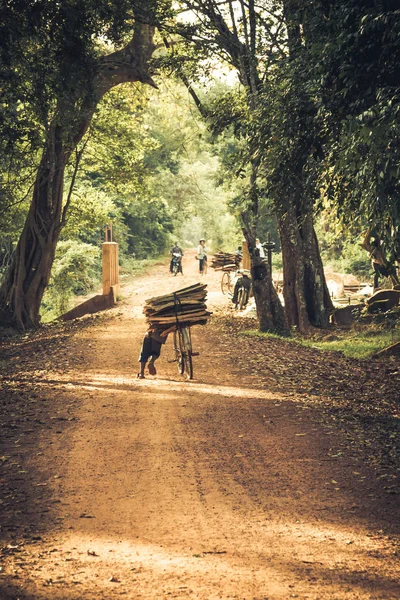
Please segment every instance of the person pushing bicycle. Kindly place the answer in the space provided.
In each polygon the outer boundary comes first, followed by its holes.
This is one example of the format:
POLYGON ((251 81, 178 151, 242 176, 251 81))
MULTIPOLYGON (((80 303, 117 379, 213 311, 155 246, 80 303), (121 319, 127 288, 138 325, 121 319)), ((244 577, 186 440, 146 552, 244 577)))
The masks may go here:
POLYGON ((145 368, 148 361, 148 368, 149 374, 154 375, 158 374, 154 363, 159 358, 162 346, 166 343, 168 335, 161 335, 162 330, 156 329, 155 330, 149 329, 146 333, 143 339, 142 346, 139 358, 140 367, 140 371, 136 377, 141 379, 145 378, 145 368))

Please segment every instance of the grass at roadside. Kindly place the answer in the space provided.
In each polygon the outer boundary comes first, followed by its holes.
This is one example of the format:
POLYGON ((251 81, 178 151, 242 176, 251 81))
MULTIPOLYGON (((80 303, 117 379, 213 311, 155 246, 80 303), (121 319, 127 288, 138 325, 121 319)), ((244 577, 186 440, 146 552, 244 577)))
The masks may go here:
POLYGON ((342 331, 324 336, 328 339, 309 339, 297 337, 287 338, 281 338, 275 334, 267 333, 263 333, 256 330, 250 330, 244 331, 239 335, 251 336, 265 338, 279 339, 291 343, 296 343, 308 347, 316 348, 322 351, 332 351, 341 353, 348 358, 361 359, 365 359, 370 357, 380 350, 381 350, 400 340, 400 330, 387 331, 380 329, 370 328, 362 331, 356 331, 352 330, 347 332, 342 331))

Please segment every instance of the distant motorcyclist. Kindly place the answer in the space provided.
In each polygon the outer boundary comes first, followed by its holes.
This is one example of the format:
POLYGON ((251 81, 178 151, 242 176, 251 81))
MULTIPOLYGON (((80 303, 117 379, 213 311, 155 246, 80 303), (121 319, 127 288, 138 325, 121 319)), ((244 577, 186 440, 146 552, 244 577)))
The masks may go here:
POLYGON ((174 262, 178 261, 178 272, 182 273, 183 275, 182 266, 182 262, 183 252, 178 243, 179 242, 175 242, 174 246, 171 248, 169 252, 171 256, 170 267, 170 272, 173 273, 173 268, 174 262))

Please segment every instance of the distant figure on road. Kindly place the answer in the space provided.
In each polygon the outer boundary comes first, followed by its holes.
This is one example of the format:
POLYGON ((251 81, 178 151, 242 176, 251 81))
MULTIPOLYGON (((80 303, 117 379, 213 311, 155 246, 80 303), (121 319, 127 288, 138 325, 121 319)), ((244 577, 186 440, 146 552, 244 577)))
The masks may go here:
POLYGON ((263 247, 258 237, 256 240, 256 249, 258 249, 260 258, 265 258, 265 252, 263 247))
POLYGON ((203 275, 205 263, 207 262, 207 251, 205 247, 205 241, 204 239, 200 239, 199 244, 197 251, 197 257, 199 261, 199 273, 203 275))
POLYGON ((148 330, 143 339, 142 346, 139 358, 140 367, 140 371, 136 377, 141 379, 145 378, 145 368, 148 361, 148 370, 151 375, 156 375, 157 371, 154 363, 160 356, 162 345, 166 343, 167 336, 161 336, 161 330, 148 330))
POLYGON ((170 271, 172 274, 173 270, 174 261, 177 261, 178 263, 179 268, 179 272, 182 273, 182 262, 183 252, 178 243, 177 241, 174 245, 169 252, 171 256, 170 267, 170 271))

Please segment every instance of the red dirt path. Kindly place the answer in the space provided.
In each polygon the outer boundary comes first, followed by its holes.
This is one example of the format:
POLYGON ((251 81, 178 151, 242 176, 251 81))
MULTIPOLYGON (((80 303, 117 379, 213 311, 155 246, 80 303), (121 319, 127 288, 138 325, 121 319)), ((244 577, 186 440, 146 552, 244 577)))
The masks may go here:
MULTIPOLYGON (((0 600, 198 599, 285 600, 291 598, 315 600, 400 599, 398 539, 399 507, 396 496, 388 495, 374 469, 365 463, 365 449, 346 455, 346 437, 317 405, 311 405, 293 392, 276 391, 272 374, 266 379, 247 367, 238 342, 221 325, 219 318, 228 300, 219 292, 219 274, 210 271, 204 279, 209 285, 209 307, 216 315, 209 325, 194 330, 194 345, 201 355, 194 359, 195 379, 190 382, 178 375, 169 340, 158 363, 158 375, 137 381, 137 356, 145 327, 142 311, 144 299, 199 281, 191 255, 184 260, 184 277, 170 277, 163 263, 124 287, 123 307, 79 325, 51 329, 38 340, 28 336, 7 358, 17 367, 11 375, 4 362, 3 424, 5 433, 0 445, 3 491, 0 507, 2 540, 0 582, 0 600)), ((245 341, 246 354, 251 352, 251 341, 245 341)))

